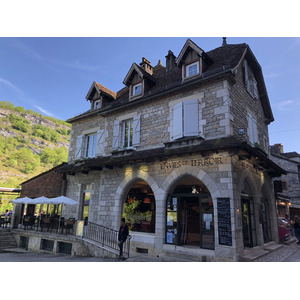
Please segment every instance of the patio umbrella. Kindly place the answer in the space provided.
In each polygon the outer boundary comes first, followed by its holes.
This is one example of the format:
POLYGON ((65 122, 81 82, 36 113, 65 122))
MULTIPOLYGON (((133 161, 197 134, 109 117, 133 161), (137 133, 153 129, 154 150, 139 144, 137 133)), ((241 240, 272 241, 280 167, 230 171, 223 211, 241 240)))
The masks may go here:
POLYGON ((62 195, 51 199, 50 198, 51 204, 62 204, 61 210, 61 214, 62 216, 63 206, 66 205, 77 205, 78 203, 78 202, 72 199, 62 195))
POLYGON ((32 199, 31 200, 26 203, 28 204, 50 204, 49 201, 50 199, 43 196, 40 197, 32 199))
POLYGON ((72 199, 62 195, 51 199, 49 199, 52 205, 53 204, 60 204, 73 205, 77 205, 78 203, 78 202, 72 199))
POLYGON ((28 197, 24 197, 22 198, 18 198, 14 200, 10 201, 14 204, 27 204, 28 202, 34 200, 28 197))

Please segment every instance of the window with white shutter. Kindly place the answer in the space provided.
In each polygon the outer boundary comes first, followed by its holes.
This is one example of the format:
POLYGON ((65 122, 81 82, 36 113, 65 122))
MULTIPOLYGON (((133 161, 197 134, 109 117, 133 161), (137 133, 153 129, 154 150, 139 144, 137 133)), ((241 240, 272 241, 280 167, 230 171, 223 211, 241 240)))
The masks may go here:
POLYGON ((198 99, 193 100, 187 100, 183 102, 176 104, 173 108, 173 140, 178 139, 183 137, 194 136, 199 136, 199 108, 198 99))

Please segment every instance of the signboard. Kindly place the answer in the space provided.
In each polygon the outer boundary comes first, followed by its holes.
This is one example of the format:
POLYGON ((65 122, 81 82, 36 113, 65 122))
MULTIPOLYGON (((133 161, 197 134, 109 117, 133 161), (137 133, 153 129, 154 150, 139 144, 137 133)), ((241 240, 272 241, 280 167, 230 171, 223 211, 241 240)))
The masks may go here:
POLYGON ((82 237, 83 236, 84 222, 83 220, 78 220, 76 223, 76 236, 82 237))
POLYGON ((232 246, 232 237, 231 224, 230 203, 230 198, 217 198, 217 204, 218 222, 218 226, 219 244, 221 245, 232 246))

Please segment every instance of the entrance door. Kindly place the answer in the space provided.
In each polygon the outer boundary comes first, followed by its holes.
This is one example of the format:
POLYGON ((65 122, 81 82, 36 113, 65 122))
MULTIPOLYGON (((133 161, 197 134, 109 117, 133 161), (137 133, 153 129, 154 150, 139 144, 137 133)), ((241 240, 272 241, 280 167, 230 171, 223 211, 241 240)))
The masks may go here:
POLYGON ((180 245, 187 245, 200 246, 200 203, 199 198, 193 197, 182 197, 180 200, 181 205, 180 206, 180 245))
POLYGON ((262 226, 263 232, 264 243, 270 242, 271 240, 271 232, 269 216, 268 211, 269 213, 267 199, 264 199, 261 205, 262 222, 262 226))
POLYGON ((251 214, 250 199, 242 198, 241 202, 242 206, 242 222, 244 246, 247 247, 253 247, 252 233, 251 214))
POLYGON ((194 195, 193 196, 181 194, 173 195, 169 197, 167 207, 166 242, 168 243, 186 246, 195 246, 207 249, 214 249, 214 230, 213 207, 211 199, 206 193, 194 195))

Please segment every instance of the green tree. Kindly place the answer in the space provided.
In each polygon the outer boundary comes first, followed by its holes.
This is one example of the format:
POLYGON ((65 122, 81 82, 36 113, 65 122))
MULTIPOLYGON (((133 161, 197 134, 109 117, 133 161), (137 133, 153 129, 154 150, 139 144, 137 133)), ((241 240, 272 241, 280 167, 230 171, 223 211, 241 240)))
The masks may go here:
POLYGON ((10 167, 14 167, 18 169, 20 171, 27 174, 32 172, 36 170, 40 165, 40 157, 32 152, 30 149, 24 147, 16 151, 10 155, 7 159, 5 163, 5 166, 10 167))

